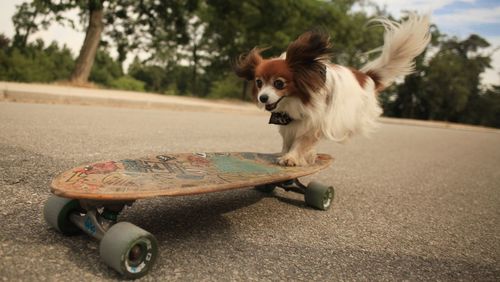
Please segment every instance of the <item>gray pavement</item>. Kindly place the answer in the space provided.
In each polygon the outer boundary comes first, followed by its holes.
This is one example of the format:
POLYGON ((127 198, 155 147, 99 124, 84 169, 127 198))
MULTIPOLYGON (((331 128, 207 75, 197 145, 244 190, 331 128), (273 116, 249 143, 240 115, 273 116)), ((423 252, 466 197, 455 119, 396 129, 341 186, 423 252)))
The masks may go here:
MULTIPOLYGON (((154 234, 160 243, 160 256, 154 269, 143 281, 326 280, 401 280, 500 281, 500 135, 496 132, 457 130, 385 123, 372 139, 356 138, 344 145, 323 141, 318 151, 333 154, 337 160, 330 168, 310 178, 336 186, 336 198, 331 209, 323 213, 306 207, 299 195, 278 191, 272 196, 265 196, 251 189, 209 194, 191 197, 163 198, 139 201, 124 211, 120 218, 138 225, 154 234)), ((43 204, 49 195, 49 183, 57 173, 83 163, 101 160, 134 157, 163 152, 222 151, 276 152, 280 147, 280 139, 275 127, 267 125, 267 115, 223 112, 159 109, 138 109, 94 106, 33 104, 0 102, 0 219, 0 279, 6 281, 74 281, 118 280, 119 276, 99 261, 98 243, 84 236, 64 237, 47 226, 42 217, 43 204)))

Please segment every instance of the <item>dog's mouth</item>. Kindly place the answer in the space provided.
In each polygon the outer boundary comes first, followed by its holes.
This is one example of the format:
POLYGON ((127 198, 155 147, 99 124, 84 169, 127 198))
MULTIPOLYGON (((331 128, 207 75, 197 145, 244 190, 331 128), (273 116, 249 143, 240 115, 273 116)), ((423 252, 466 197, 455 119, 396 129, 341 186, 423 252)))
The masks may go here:
POLYGON ((278 105, 278 103, 286 96, 282 96, 281 98, 276 101, 276 102, 271 104, 267 104, 265 105, 265 109, 268 111, 273 111, 278 105))

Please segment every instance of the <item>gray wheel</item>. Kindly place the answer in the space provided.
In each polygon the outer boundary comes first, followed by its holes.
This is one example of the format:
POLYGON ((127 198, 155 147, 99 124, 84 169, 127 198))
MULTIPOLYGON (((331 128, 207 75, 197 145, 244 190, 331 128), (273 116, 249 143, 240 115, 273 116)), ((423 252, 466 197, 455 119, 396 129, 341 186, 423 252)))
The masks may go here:
POLYGON ((78 200, 64 198, 53 195, 46 201, 44 208, 44 217, 46 221, 49 225, 57 230, 63 234, 68 235, 76 234, 81 233, 80 229, 70 221, 69 217, 72 212, 82 210, 78 200))
POLYGON ((272 184, 266 184, 264 185, 259 185, 254 188, 260 192, 265 193, 271 193, 275 190, 276 186, 272 184))
POLYGON ((128 222, 119 222, 111 227, 105 234, 100 243, 100 255, 105 264, 111 267, 127 278, 135 279, 144 276, 152 267, 156 259, 158 252, 158 245, 154 236, 148 232, 128 222))
POLYGON ((330 207, 334 197, 334 190, 332 186, 326 186, 321 184, 317 182, 310 182, 305 193, 305 200, 306 204, 314 208, 321 210, 326 210, 330 207))

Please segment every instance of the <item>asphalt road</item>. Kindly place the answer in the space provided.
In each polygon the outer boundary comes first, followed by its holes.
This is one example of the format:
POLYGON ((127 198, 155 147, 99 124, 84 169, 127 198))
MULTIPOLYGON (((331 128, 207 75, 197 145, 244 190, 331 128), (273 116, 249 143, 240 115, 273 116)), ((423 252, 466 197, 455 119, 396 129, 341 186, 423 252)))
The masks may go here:
MULTIPOLYGON (((188 197, 166 198, 139 201, 122 213, 120 220, 130 221, 153 233, 160 243, 160 257, 151 273, 142 280, 150 281, 201 280, 211 281, 258 280, 429 280, 500 281, 500 134, 402 125, 384 124, 371 139, 356 138, 344 146, 324 141, 318 151, 333 154, 337 160, 330 168, 312 178, 336 187, 336 196, 332 208, 325 212, 306 208, 300 195, 279 191, 270 197, 248 189, 188 197)), ((30 281, 117 280, 120 276, 99 261, 98 243, 85 236, 64 237, 45 225, 42 214, 44 202, 49 196, 49 183, 57 173, 83 163, 101 160, 135 157, 163 152, 220 151, 277 152, 280 148, 280 139, 276 129, 266 124, 268 116, 231 113, 219 113, 11 103, 0 103, 0 278, 5 281, 21 280, 30 281)))

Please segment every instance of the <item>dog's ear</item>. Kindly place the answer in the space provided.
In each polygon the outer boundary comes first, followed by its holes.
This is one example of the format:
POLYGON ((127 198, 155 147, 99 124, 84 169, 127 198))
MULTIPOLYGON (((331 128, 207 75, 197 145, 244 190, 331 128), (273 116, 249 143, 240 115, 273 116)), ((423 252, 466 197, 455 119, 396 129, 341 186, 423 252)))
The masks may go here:
POLYGON ((255 77, 255 69, 263 60, 260 54, 264 49, 261 49, 256 47, 251 50, 247 55, 241 55, 233 64, 233 69, 237 76, 249 80, 253 80, 255 77))
POLYGON ((289 67, 292 71, 294 75, 294 82, 299 91, 304 95, 310 91, 316 91, 324 86, 326 78, 326 68, 325 63, 329 62, 332 52, 332 48, 330 42, 330 38, 326 33, 318 31, 310 31, 303 34, 296 40, 289 45, 286 52, 286 61, 289 67))

